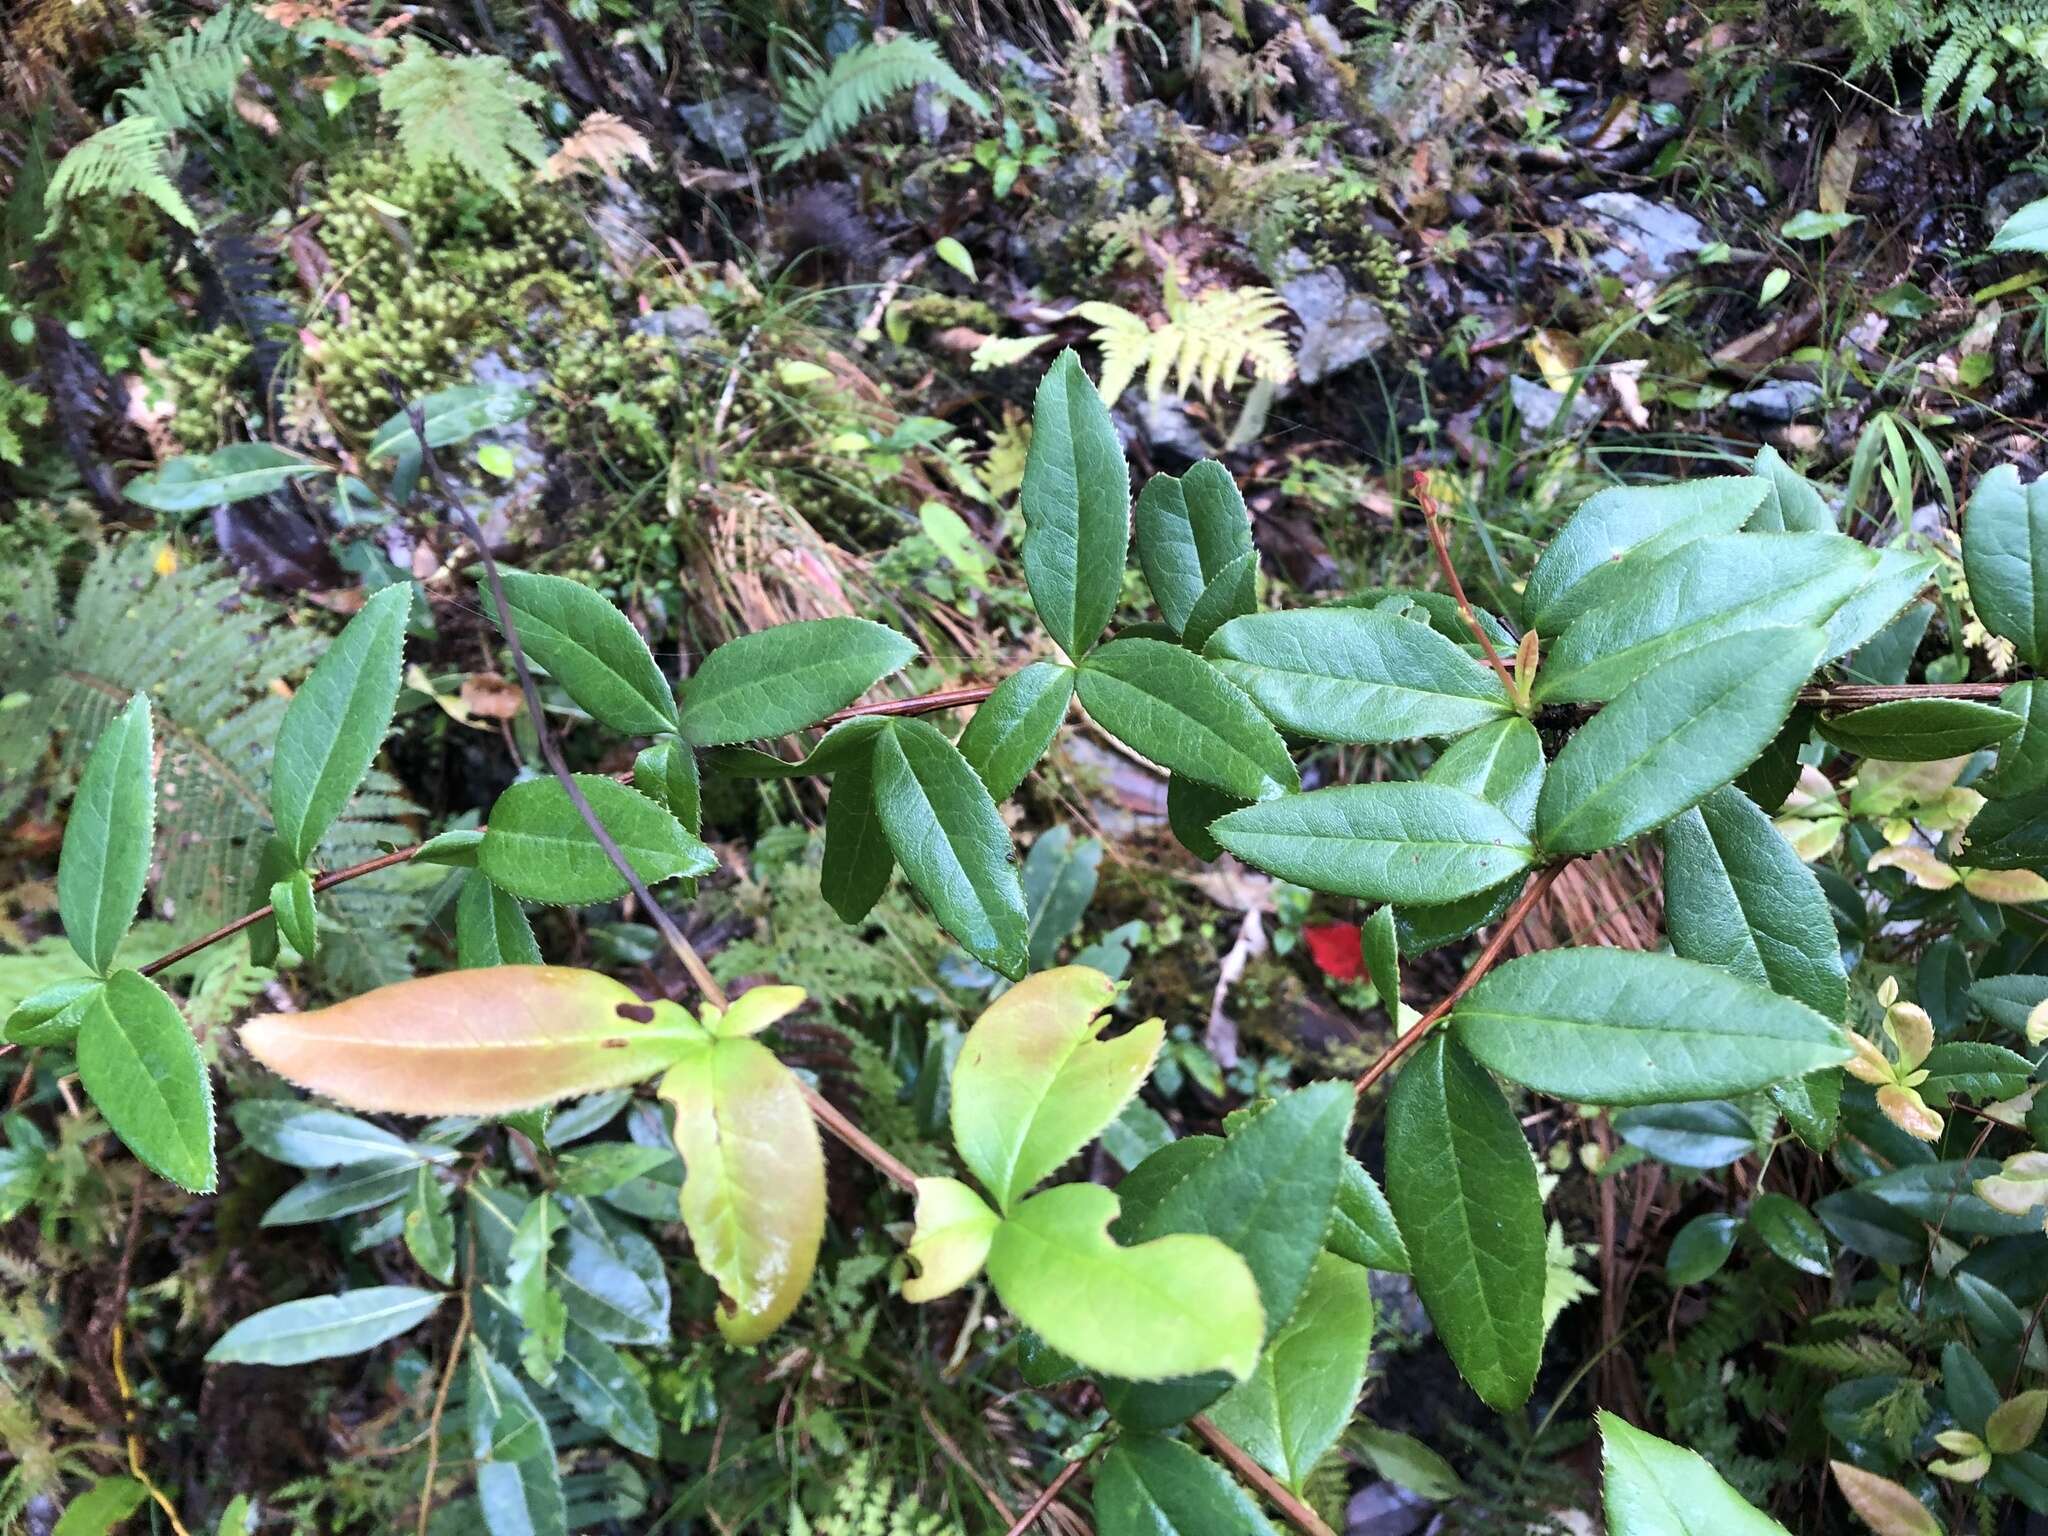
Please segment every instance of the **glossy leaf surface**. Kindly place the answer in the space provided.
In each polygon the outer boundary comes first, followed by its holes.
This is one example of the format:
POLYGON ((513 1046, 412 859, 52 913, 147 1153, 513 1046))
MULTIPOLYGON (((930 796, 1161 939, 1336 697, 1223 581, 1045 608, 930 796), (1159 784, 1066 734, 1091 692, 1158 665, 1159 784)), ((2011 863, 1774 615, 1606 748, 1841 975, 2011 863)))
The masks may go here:
POLYGON ((1090 650, 1112 616, 1122 588, 1131 528, 1129 469, 1104 403, 1073 352, 1063 351, 1041 379, 1034 406, 1033 428, 1019 501, 1026 526, 1022 555, 1025 577, 1041 623, 1065 653, 1077 660, 1090 650))
MULTIPOLYGON (((518 898, 557 905, 584 905, 617 899, 628 891, 626 882, 559 781, 550 776, 511 785, 495 801, 478 855, 478 868, 496 886, 518 898)), ((707 875, 716 865, 711 852, 666 810, 646 796, 603 775, 576 774, 573 779, 595 815, 638 876, 651 885, 672 877, 707 875)))
POLYGON ((1141 755, 1175 773, 1246 800, 1265 800, 1294 790, 1300 781, 1280 735, 1247 697, 1206 662, 1181 647, 1159 640, 1125 637, 1100 648, 1079 670, 1078 688, 1082 704, 1098 724, 1141 755))
POLYGON ((678 728, 673 693, 638 630, 617 607, 585 584, 562 577, 507 570, 501 577, 522 647, 593 719, 625 735, 650 735, 678 728))
POLYGON ((75 1045, 80 1080, 111 1127, 138 1158, 156 1172, 194 1193, 209 1193, 216 1183, 213 1094, 205 1063, 177 1005, 157 984, 133 971, 116 971, 87 1007, 75 1045))
POLYGON ((147 696, 137 692, 122 711, 105 725, 89 756, 68 814, 57 876, 58 911, 73 949, 97 975, 107 974, 139 908, 154 847, 155 799, 152 720, 147 696))
POLYGON ((905 666, 917 653, 911 641, 884 625, 857 618, 837 617, 786 623, 738 637, 712 651, 685 686, 682 728, 684 738, 697 746, 713 746, 784 735, 812 725, 858 699, 875 684, 905 666))

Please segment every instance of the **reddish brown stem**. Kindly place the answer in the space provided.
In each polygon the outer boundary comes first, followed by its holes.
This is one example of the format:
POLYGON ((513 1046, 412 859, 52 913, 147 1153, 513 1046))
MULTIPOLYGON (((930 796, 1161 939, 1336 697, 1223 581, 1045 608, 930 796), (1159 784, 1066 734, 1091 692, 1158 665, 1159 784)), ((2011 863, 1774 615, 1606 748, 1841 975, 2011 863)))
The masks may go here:
POLYGON ((1418 471, 1411 485, 1424 514, 1428 533, 1438 561, 1461 613, 1511 698, 1517 696, 1514 681, 1470 603, 1451 557, 1446 536, 1439 521, 1439 506, 1427 487, 1426 475, 1418 471))
POLYGON ((822 724, 829 726, 851 719, 872 716, 898 717, 919 715, 980 703, 994 693, 996 684, 965 686, 910 698, 853 705, 828 717, 822 724))
POLYGON ((1082 1457, 1069 1462, 1009 1527, 1006 1536, 1022 1536, 1059 1497, 1069 1483, 1081 1472, 1088 1458, 1082 1457))
POLYGON ((1822 708, 1855 708, 1890 702, 1923 698, 1997 700, 2013 684, 1993 682, 1977 683, 1958 682, 1890 685, 1844 683, 1811 685, 1800 690, 1798 700, 1800 704, 1822 708))
POLYGON ((1362 1095, 1390 1070, 1402 1057, 1419 1045, 1424 1037, 1495 964, 1509 941, 1565 868, 1562 862, 1539 871, 1502 918, 1499 927, 1459 983, 1400 1037, 1356 1079, 1355 1090, 1362 1095))
POLYGON ((1232 1469, 1237 1475, 1257 1488, 1305 1536, 1336 1536, 1330 1527, 1303 1501, 1275 1479, 1268 1471, 1203 1415, 1196 1415, 1190 1422, 1191 1426, 1232 1469))

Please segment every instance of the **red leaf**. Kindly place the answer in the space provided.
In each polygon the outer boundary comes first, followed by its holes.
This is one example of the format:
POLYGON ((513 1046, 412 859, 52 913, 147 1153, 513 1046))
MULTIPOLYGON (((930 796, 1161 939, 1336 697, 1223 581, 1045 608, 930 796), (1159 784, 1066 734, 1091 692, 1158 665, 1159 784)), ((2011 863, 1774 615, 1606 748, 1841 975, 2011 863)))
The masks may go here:
POLYGON ((1362 956, 1362 929, 1354 924, 1331 923, 1307 926, 1303 930, 1303 937, 1316 964, 1327 975, 1338 980, 1351 981, 1365 979, 1368 973, 1362 956))

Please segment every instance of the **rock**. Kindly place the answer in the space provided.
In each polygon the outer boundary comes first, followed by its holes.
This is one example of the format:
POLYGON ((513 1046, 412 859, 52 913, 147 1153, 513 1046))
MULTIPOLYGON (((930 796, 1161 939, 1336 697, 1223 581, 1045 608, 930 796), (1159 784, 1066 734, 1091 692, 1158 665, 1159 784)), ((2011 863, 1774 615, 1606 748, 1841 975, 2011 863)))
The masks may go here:
POLYGON ((1169 394, 1150 400, 1135 392, 1126 395, 1124 407, 1117 412, 1119 419, 1128 414, 1135 436, 1143 440, 1154 456, 1191 463, 1209 455, 1209 449, 1183 401, 1169 394))
POLYGON ((698 103, 679 106, 676 110, 693 138, 729 164, 746 160, 749 149, 781 135, 782 125, 779 109, 766 95, 742 89, 698 103))
POLYGON ((2048 193, 2048 184, 2039 173, 2024 172, 2007 177, 1998 183, 1985 195, 1984 228, 1987 233, 1993 233, 2018 209, 2048 193))
POLYGON ((1595 258, 1602 267, 1619 275, 1663 280, 1676 274, 1684 259, 1708 244, 1706 229, 1698 219, 1676 208, 1625 192, 1602 192, 1580 198, 1577 205, 1598 219, 1611 243, 1595 258))
MULTIPOLYGON (((1526 443, 1540 443, 1557 429, 1566 396, 1538 381, 1514 375, 1508 381, 1510 397, 1521 420, 1522 435, 1526 443)), ((1574 435, 1596 424, 1603 413, 1601 406, 1581 389, 1572 400, 1569 419, 1562 429, 1568 435, 1574 435)))
POLYGON ((655 336, 680 344, 715 335, 715 324, 703 306, 691 304, 672 307, 635 317, 630 323, 630 329, 636 333, 655 336))
POLYGON ((1394 333, 1378 303, 1353 290, 1335 268, 1309 269, 1306 253, 1289 251, 1284 265, 1302 270, 1280 283, 1277 291, 1299 321, 1302 334, 1295 356, 1297 379, 1309 386, 1363 360, 1390 342, 1394 333))
POLYGON ((1733 408, 1770 422, 1788 423, 1820 402, 1823 391, 1817 383, 1799 380, 1775 380, 1731 395, 1726 403, 1733 408))
POLYGON ((1394 1482, 1385 1480, 1368 1485, 1352 1496, 1345 1510, 1345 1536, 1413 1536, 1427 1525, 1435 1514, 1435 1506, 1428 1500, 1394 1482))

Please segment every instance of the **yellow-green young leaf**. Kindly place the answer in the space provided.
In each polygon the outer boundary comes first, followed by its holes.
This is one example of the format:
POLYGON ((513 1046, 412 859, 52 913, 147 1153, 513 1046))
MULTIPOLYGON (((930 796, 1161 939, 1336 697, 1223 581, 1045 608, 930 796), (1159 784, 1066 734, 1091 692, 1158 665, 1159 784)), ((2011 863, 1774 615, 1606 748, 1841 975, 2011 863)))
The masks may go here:
POLYGON ((958 239, 947 235, 934 243, 933 252, 945 263, 972 281, 976 280, 975 266, 970 254, 958 239))
POLYGON ((399 982, 318 1011, 260 1016, 241 1026, 242 1043, 256 1059, 294 1083, 357 1109, 423 1115, 466 1114, 501 1115, 639 1081, 656 1074, 705 1033, 673 1003, 645 1004, 625 985, 595 972, 559 967, 518 965, 455 971, 399 982))
POLYGON ((976 710, 959 740, 959 750, 980 777, 994 799, 1001 801, 1013 793, 1047 750, 1066 717, 1073 695, 1075 679, 1074 669, 1047 662, 1034 662, 1004 680, 976 710))
POLYGON ((153 848, 154 814, 153 737, 148 696, 137 692, 125 709, 105 726, 92 751, 71 806, 58 869, 59 911, 71 946, 95 973, 106 975, 139 907, 153 848))
POLYGON ((506 596, 524 653, 542 666, 576 703, 602 724, 629 736, 676 730, 679 723, 672 694, 640 633, 617 607, 589 587, 568 578, 507 570, 501 574, 506 596))
POLYGON ((293 696, 277 735, 270 799, 275 826, 294 865, 308 866, 324 833, 348 803, 370 767, 390 724, 399 686, 404 637, 412 600, 410 583, 399 582, 378 593, 352 618, 293 696))
POLYGON ((1096 723, 1143 756, 1180 775, 1247 800, 1262 801, 1297 789, 1299 775, 1279 734, 1249 698, 1209 664, 1182 647, 1156 639, 1127 636, 1104 647, 1081 666, 1077 683, 1081 701, 1096 723))
POLYGON ((707 1006, 703 1014, 703 1024, 712 1035, 725 1038, 739 1038, 759 1033, 801 1007, 808 998, 802 987, 783 985, 763 985, 750 988, 721 1013, 707 1006))
POLYGON ((545 962, 528 918, 517 899, 495 885, 478 870, 464 876, 456 907, 457 963, 466 969, 511 965, 538 966, 545 962))
POLYGON ((1505 1413, 1528 1399, 1541 1360, 1546 1239, 1536 1168, 1520 1125, 1492 1078, 1454 1041, 1441 1030, 1423 1045, 1395 1082, 1386 1109, 1387 1197, 1406 1245, 1418 1293, 1461 1374, 1487 1404, 1505 1413))
POLYGON ((1505 689, 1490 668, 1423 623, 1383 613, 1351 608, 1326 607, 1250 614, 1232 619, 1208 637, 1203 653, 1221 673, 1242 688, 1268 716, 1285 729, 1320 740, 1375 744, 1458 734, 1512 712, 1505 689))
POLYGON ((2026 724, 2024 717, 1992 705, 1961 699, 1900 700, 1879 704, 1821 720, 1818 729, 1823 739, 1858 755, 1896 762, 1936 761, 1966 755, 2010 737, 2026 724))
POLYGON ((1370 1276, 1364 1268, 1328 1253, 1320 1256, 1292 1317, 1270 1339, 1251 1378, 1235 1387, 1209 1412, 1213 1421, 1263 1466, 1296 1492, 1349 1422, 1364 1381, 1374 1322, 1370 1276))
POLYGON ((1134 517, 1138 559, 1167 626, 1177 635, 1183 634, 1199 599, 1226 570, 1254 553, 1249 513, 1233 478, 1219 462, 1203 459, 1178 478, 1155 473, 1138 496, 1134 517))
POLYGON ((1564 948, 1531 954, 1498 966, 1467 993, 1450 1016, 1460 1041, 1486 1068, 1541 1092, 1576 1101, 1617 1106, 1731 1097, 1848 1060, 1850 1047, 1840 1027, 1802 1003, 1719 969, 1666 954, 1603 948, 1564 948))
POLYGON ((1124 1434, 1108 1449, 1095 1479, 1091 1502, 1100 1536, 1276 1536, 1276 1531, 1244 1488, 1219 1466, 1184 1443, 1156 1434, 1124 1434))
POLYGON ((210 1079, 195 1042, 176 1004, 153 982, 134 971, 116 971, 86 1012, 75 1044, 80 1080, 109 1124, 136 1156, 157 1173, 196 1193, 210 1192, 215 1185, 214 1110, 210 1079))
MULTIPOLYGON (((512 785, 494 803, 478 854, 478 867, 495 885, 519 898, 558 905, 582 905, 617 899, 627 893, 627 884, 558 780, 546 777, 512 785)), ((641 794, 603 775, 580 774, 572 776, 590 807, 636 873, 650 884, 678 875, 699 876, 716 867, 710 851, 664 808, 641 794)))
POLYGON ((1546 851, 1562 853, 1590 853, 1651 830, 1732 780, 1770 745, 1821 654, 1822 636, 1816 629, 1772 627, 1724 637, 1662 662, 1640 677, 1574 734, 1550 765, 1538 802, 1537 839, 1546 851))
POLYGON ((1527 834, 1500 808, 1460 789, 1432 783, 1383 783, 1334 786, 1252 805, 1219 818, 1210 827, 1215 840, 1249 864, 1309 889, 1402 905, 1452 902, 1498 885, 1535 861, 1527 834))
POLYGON ((1963 556, 1971 603, 1986 626, 2013 642, 2022 661, 2037 668, 2048 655, 2048 479, 2022 487, 2017 470, 2010 464, 1998 466, 1980 480, 1964 514, 1963 556))
POLYGON ((1526 584, 1522 607, 1529 626, 1547 636, 1561 635, 1569 620, 1626 587, 1641 567, 1623 556, 1654 557, 1709 534, 1734 532, 1763 504, 1769 487, 1753 477, 1716 477, 1665 486, 1612 488, 1598 493, 1580 505, 1547 547, 1526 584), (1625 562, 1633 567, 1625 577, 1618 569, 1625 562))
POLYGON ((1990 1450, 1997 1455, 2010 1455, 2028 1449, 2038 1437, 2048 1414, 2048 1390, 2033 1389, 2020 1393, 2004 1402, 1988 1417, 1984 1439, 1990 1450))
POLYGON ((1096 1184, 1074 1183, 1055 1187, 1023 1201, 998 1227, 988 1257, 989 1276, 1005 1306, 1053 1348, 1091 1369, 1135 1381, 1154 1381, 1223 1369, 1242 1381, 1255 1368, 1264 1326, 1256 1283, 1244 1261, 1219 1240, 1201 1235, 1172 1235, 1127 1248, 1116 1246, 1107 1232, 1120 1207, 1114 1193, 1096 1184))
POLYGON ((1026 967, 1029 922, 1014 861, 1010 834, 982 781, 953 745, 927 721, 890 719, 874 738, 874 801, 881 826, 895 859, 944 927, 974 956, 1008 977, 1022 977, 1026 967))
POLYGON ((765 1338, 794 1311, 811 1277, 825 1221, 825 1173, 816 1127, 797 1080, 766 1048, 751 1039, 716 1039, 686 1053, 662 1080, 658 1093, 675 1105, 675 1141, 687 1170, 681 1209, 698 1263, 724 1293, 716 1319, 721 1332, 733 1344, 753 1344, 765 1338))
POLYGON ((1153 1019, 1110 1041, 1098 1040, 1118 988, 1105 974, 1084 967, 1069 966, 1035 973, 1003 995, 976 1020, 962 1045, 951 1083, 951 1126, 959 1154, 1003 1211, 1085 1146, 1121 1111, 1149 1073, 1164 1035, 1163 1022, 1153 1019))
POLYGON ((1941 1522, 1902 1484, 1839 1460, 1831 1460, 1829 1464, 1837 1485, 1853 1511, 1877 1536, 1945 1536, 1941 1522))
POLYGON ((318 929, 315 898, 310 872, 300 868, 272 885, 269 893, 274 918, 281 936, 303 960, 312 958, 317 949, 318 929))
POLYGON ((906 1254, 917 1272, 903 1280, 902 1293, 907 1301, 920 1304, 952 1293, 973 1279, 983 1267, 1001 1218, 967 1185, 951 1178, 922 1178, 916 1185, 916 1227, 906 1254))
POLYGON ((1784 1527, 1748 1503, 1696 1453, 1635 1428, 1604 1409, 1598 1415, 1601 1433, 1605 1512, 1610 1536, 1788 1536, 1784 1527))
POLYGON ((1072 350, 1060 353, 1041 381, 1035 400, 1032 435, 1020 492, 1020 506, 1027 526, 1021 556, 1027 583, 1040 621, 1065 653, 1077 661, 1090 649, 1111 618, 1122 589, 1130 535, 1129 469, 1104 403, 1072 350))
POLYGON ((51 1531, 51 1536, 107 1536, 137 1511, 147 1499, 147 1490, 141 1482, 127 1476, 112 1475, 101 1477, 71 1501, 51 1531))
POLYGON ((685 686, 682 734, 693 745, 711 746, 779 736, 816 724, 907 664, 917 652, 914 644, 890 628, 867 620, 843 617, 792 622, 738 637, 713 651, 685 686))

